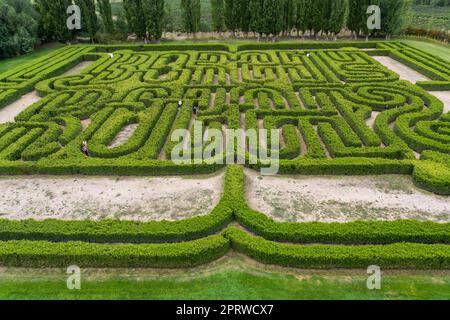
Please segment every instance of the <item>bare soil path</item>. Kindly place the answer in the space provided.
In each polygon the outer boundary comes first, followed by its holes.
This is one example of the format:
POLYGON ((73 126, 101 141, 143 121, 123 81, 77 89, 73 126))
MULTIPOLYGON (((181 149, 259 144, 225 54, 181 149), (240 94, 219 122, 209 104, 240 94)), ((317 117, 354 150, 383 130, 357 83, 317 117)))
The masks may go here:
POLYGON ((344 222, 358 220, 386 220, 411 219, 430 220, 440 222, 450 222, 450 197, 439 196, 420 190, 413 185, 411 177, 398 175, 366 176, 326 176, 322 177, 306 176, 262 176, 256 171, 246 170, 246 197, 251 207, 264 213, 278 221, 296 221, 303 222, 312 221, 335 222, 344 222))
POLYGON ((26 177, 0 177, 0 217, 19 220, 31 218, 39 220, 50 218, 72 220, 117 218, 125 220, 147 221, 152 220, 177 220, 210 213, 220 199, 223 189, 224 171, 213 175, 177 177, 89 177, 81 176, 59 177, 46 176, 26 177))

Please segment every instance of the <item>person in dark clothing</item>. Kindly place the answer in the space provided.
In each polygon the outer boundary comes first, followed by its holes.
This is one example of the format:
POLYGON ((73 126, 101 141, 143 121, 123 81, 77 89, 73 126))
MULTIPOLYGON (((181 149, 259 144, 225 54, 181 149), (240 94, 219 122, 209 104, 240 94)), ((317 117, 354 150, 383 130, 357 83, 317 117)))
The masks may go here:
POLYGON ((83 155, 84 153, 87 157, 91 156, 89 154, 89 150, 87 141, 83 141, 81 151, 82 149, 83 155))
POLYGON ((184 103, 180 100, 178 103, 178 109, 180 110, 182 108, 183 104, 184 103))
POLYGON ((193 108, 193 114, 196 115, 197 115, 198 108, 198 104, 196 103, 194 103, 193 108))

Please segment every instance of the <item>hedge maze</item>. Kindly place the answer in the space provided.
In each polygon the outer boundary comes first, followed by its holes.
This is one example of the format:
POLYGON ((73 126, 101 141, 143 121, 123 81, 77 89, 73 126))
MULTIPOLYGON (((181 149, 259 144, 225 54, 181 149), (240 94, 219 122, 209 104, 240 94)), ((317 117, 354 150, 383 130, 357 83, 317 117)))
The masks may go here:
MULTIPOLYGON (((278 129, 281 138, 280 173, 323 174, 411 174, 418 186, 439 194, 450 195, 450 114, 443 113, 443 103, 425 90, 450 90, 450 69, 447 62, 399 42, 312 44, 157 46, 68 46, 32 64, 0 75, 0 106, 6 106, 34 88, 43 98, 19 114, 14 123, 0 124, 0 174, 68 174, 153 175, 213 172, 222 166, 203 163, 175 165, 169 157, 177 142, 170 141, 171 133, 177 129, 191 129, 194 120, 203 122, 204 129, 278 129), (399 76, 372 59, 370 55, 388 55, 424 74, 432 80, 415 84, 399 80, 399 76), (83 61, 96 61, 79 75, 60 75, 83 61), (128 126, 134 127, 131 136, 121 144, 114 144, 115 137, 128 126), (80 149, 84 140, 89 141, 90 157, 84 156, 80 149), (194 104, 200 108, 196 116, 191 112, 194 104), (179 100, 185 101, 181 109, 176 105, 179 100)), ((450 225, 415 221, 336 223, 279 223, 249 208, 244 198, 244 178, 242 166, 228 166, 223 199, 209 215, 184 220, 140 223, 120 221, 18 221, 0 220, 0 264, 7 266, 64 266, 75 263, 81 266, 102 267, 178 267, 193 266, 216 259, 232 248, 263 262, 288 266, 323 268, 344 267, 357 268, 377 264, 384 268, 450 268, 450 225), (241 227, 229 226, 234 220, 241 227)), ((264 164, 248 165, 256 170, 264 164)), ((266 148, 260 140, 256 148, 266 148)))

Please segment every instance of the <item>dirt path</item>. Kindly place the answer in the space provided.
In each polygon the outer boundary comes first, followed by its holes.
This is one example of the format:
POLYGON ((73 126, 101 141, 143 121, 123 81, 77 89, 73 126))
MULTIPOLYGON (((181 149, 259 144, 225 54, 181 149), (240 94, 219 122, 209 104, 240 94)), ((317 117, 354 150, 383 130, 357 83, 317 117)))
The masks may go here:
POLYGON ((418 81, 429 81, 430 79, 411 68, 397 61, 390 57, 386 56, 375 56, 371 58, 373 58, 391 70, 395 72, 399 75, 401 80, 406 80, 411 82, 415 84, 418 81))
POLYGON ((113 140, 109 146, 109 148, 115 148, 121 145, 126 143, 131 137, 134 133, 138 126, 138 124, 131 124, 126 126, 125 126, 117 135, 113 140))
MULTIPOLYGON (((407 66, 389 57, 383 56, 375 56, 373 58, 382 64, 398 74, 402 80, 407 80, 415 84, 418 81, 430 81, 430 79, 407 66)), ((433 95, 439 99, 444 103, 444 113, 450 112, 450 91, 427 91, 432 95, 433 95)))
POLYGON ((433 95, 439 99, 444 103, 444 113, 450 112, 450 91, 430 91, 429 93, 433 95))
POLYGON ((96 62, 94 61, 84 61, 82 62, 71 69, 62 74, 64 75, 62 76, 68 76, 77 75, 94 63, 96 62))
POLYGON ((154 220, 176 220, 210 213, 220 199, 223 188, 224 172, 212 175, 185 177, 115 177, 86 177, 82 176, 64 177, 0 177, 0 218, 23 219, 32 218, 40 220, 50 218, 71 220, 116 218, 120 219, 145 221, 154 220))
POLYGON ((408 176, 393 175, 354 177, 340 176, 312 177, 308 176, 260 176, 258 172, 246 170, 246 195, 251 207, 265 213, 279 221, 308 221, 341 222, 359 220, 383 220, 412 219, 431 220, 441 222, 450 222, 450 198, 425 192, 415 187, 408 176))
POLYGON ((36 90, 27 94, 23 95, 20 99, 5 107, 0 109, 0 123, 14 122, 16 116, 24 110, 33 104, 39 101, 42 98, 38 94, 36 90))

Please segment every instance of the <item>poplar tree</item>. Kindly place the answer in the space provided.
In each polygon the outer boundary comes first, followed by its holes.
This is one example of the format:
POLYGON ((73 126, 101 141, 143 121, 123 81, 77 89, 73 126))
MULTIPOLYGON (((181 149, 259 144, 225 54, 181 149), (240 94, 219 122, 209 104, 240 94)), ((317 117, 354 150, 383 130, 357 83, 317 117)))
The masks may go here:
POLYGON ((311 14, 311 4, 312 0, 297 0, 296 3, 296 14, 295 27, 297 30, 299 36, 301 31, 303 38, 305 33, 309 29, 310 31, 311 19, 312 21, 311 14))
POLYGON ((125 12, 125 14, 130 30, 135 33, 138 38, 146 38, 146 21, 142 5, 142 0, 123 0, 123 4, 125 12))
POLYGON ((93 43, 95 36, 98 31, 98 21, 96 11, 95 0, 75 0, 75 4, 79 6, 81 10, 82 18, 81 24, 83 29, 88 33, 93 43))
POLYGON ((144 16, 145 17, 146 33, 149 36, 150 40, 159 40, 162 36, 163 29, 164 23, 164 0, 142 0, 144 16))
POLYGON ((212 26, 214 31, 218 32, 222 32, 225 30, 224 13, 224 0, 211 0, 212 26))
POLYGON ((329 30, 334 38, 334 40, 337 40, 337 34, 339 34, 345 25, 348 14, 348 8, 349 3, 348 0, 330 0, 331 11, 330 19, 329 30))
POLYGON ((40 27, 40 31, 43 37, 48 40, 54 40, 63 42, 71 40, 73 37, 73 32, 67 28, 67 21, 68 15, 66 15, 67 9, 73 2, 70 0, 35 0, 35 7, 41 16, 40 27))
POLYGON ((250 19, 250 23, 249 27, 251 31, 258 35, 258 41, 261 36, 262 36, 263 30, 263 19, 262 19, 264 12, 263 8, 264 0, 250 0, 249 3, 250 19))
POLYGON ((184 30, 189 33, 196 33, 199 31, 201 14, 201 9, 200 0, 181 0, 181 4, 183 19, 184 30))
POLYGON ((225 25, 227 29, 227 30, 232 31, 233 35, 235 35, 235 32, 239 29, 240 25, 240 11, 239 13, 240 5, 239 0, 225 0, 224 5, 225 3, 224 9, 225 25))
POLYGON ((97 3, 100 15, 102 19, 104 30, 111 33, 114 31, 114 23, 112 17, 112 10, 110 0, 97 0, 97 3))
POLYGON ((241 31, 247 34, 250 30, 251 17, 250 6, 250 0, 238 0, 239 2, 239 9, 238 17, 240 18, 239 27, 241 31))
POLYGON ((283 2, 282 4, 283 8, 283 18, 282 27, 283 35, 290 35, 291 32, 295 25, 296 2, 296 1, 297 0, 279 0, 283 2))

